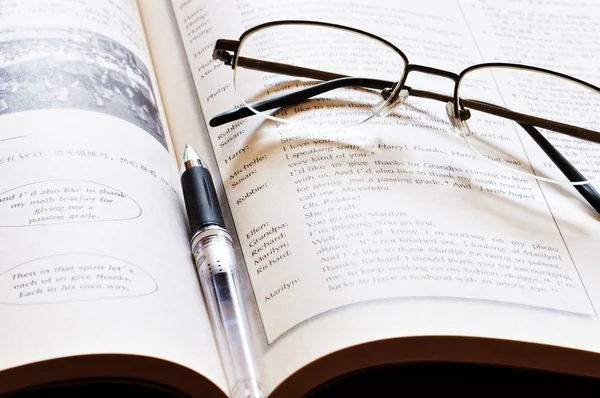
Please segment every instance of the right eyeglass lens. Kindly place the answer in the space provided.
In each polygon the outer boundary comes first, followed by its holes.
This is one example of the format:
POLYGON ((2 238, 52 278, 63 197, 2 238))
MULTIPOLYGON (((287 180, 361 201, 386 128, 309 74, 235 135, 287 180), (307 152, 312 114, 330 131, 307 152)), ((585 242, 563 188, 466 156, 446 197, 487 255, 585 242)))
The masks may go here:
POLYGON ((405 65, 403 57, 394 49, 378 39, 350 30, 308 23, 274 25, 262 28, 251 33, 242 40, 239 47, 234 80, 236 92, 243 102, 257 113, 280 121, 332 126, 359 124, 373 116, 382 100, 381 92, 383 88, 390 87, 403 76, 405 65), (356 80, 353 84, 345 84, 315 96, 301 103, 294 103, 281 109, 264 111, 252 108, 251 104, 303 90, 325 81, 337 80, 345 77, 362 78, 382 82, 374 85, 356 80))
MULTIPOLYGON (((556 182, 570 184, 569 180, 522 126, 511 120, 474 109, 473 105, 469 106, 469 101, 478 101, 496 105, 519 113, 590 130, 600 135, 600 92, 574 81, 548 73, 523 68, 498 66, 477 68, 465 73, 459 84, 458 95, 472 115, 467 122, 472 134, 465 137, 469 145, 481 157, 497 165, 511 170, 556 182)), ((590 182, 600 180, 600 144, 539 127, 534 126, 545 139, 590 182)))

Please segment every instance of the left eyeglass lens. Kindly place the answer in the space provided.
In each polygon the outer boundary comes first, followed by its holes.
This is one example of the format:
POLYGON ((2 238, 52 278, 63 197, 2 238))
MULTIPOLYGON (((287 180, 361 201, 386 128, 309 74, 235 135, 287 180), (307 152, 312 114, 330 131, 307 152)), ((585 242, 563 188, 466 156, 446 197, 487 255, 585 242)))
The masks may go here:
MULTIPOLYGON (((327 80, 338 80, 347 77, 370 79, 387 82, 389 87, 402 78, 406 63, 397 51, 383 42, 367 35, 340 28, 310 24, 285 24, 266 27, 251 33, 241 41, 235 66, 234 84, 238 95, 246 105, 288 94, 313 86, 327 80)), ((381 92, 384 87, 369 88, 355 81, 311 98, 304 102, 265 112, 254 111, 283 122, 296 122, 331 126, 360 124, 373 116, 382 100, 381 92)))

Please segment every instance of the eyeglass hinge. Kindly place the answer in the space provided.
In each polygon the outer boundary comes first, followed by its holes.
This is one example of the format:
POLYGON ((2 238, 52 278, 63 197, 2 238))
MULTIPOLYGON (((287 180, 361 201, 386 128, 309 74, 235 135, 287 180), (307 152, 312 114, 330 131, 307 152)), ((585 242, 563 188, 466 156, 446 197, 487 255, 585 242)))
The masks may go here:
POLYGON ((239 41, 223 39, 219 39, 216 43, 213 52, 213 59, 222 61, 226 65, 233 66, 233 60, 237 51, 239 47, 239 41))

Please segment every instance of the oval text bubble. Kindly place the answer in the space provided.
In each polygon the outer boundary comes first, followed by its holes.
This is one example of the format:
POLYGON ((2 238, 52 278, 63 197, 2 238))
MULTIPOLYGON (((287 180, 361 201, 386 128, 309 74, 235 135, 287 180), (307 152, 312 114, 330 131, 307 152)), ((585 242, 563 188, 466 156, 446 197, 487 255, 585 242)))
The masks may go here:
POLYGON ((0 193, 0 227, 16 227, 88 222, 125 220, 139 217, 142 212, 140 206, 130 197, 120 191, 105 185, 82 180, 48 180, 25 185, 0 193))
POLYGON ((157 284, 153 277, 140 268, 126 261, 107 256, 95 254, 62 254, 36 259, 11 268, 0 275, 0 304, 22 305, 27 304, 42 304, 88 300, 131 297, 151 294, 157 290, 157 284))

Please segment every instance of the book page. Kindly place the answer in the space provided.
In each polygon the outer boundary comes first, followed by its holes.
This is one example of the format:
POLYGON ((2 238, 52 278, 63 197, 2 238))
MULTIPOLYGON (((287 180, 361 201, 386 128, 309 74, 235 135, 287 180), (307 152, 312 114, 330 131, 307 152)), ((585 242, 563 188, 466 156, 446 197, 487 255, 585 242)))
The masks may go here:
MULTIPOLYGON (((58 1, 49 2, 6 0, 0 2, 0 221, 0 336, 0 370, 49 359, 92 354, 129 354, 161 359, 200 372, 216 383, 224 385, 221 368, 190 255, 187 227, 180 191, 177 165, 153 72, 136 1, 58 1)), ((25 386, 22 378, 2 379, 0 393, 25 386)), ((153 382, 181 384, 166 373, 153 382)), ((66 367, 55 377, 69 379, 71 371, 66 367)), ((199 379, 187 385, 190 393, 201 384, 199 379)), ((103 376, 119 377, 110 369, 101 370, 103 376)), ((78 368, 79 377, 95 377, 78 368)), ((144 367, 137 369, 138 377, 143 377, 144 367)))
MULTIPOLYGON (((268 122, 257 115, 209 130, 265 331, 265 375, 271 389, 302 366, 330 352, 367 341, 406 336, 433 335, 475 336, 528 341, 598 351, 597 291, 600 275, 592 260, 597 257, 598 215, 571 189, 504 172, 477 158, 451 128, 443 103, 411 97, 392 115, 349 129, 303 128, 268 122)), ((193 1, 172 1, 206 119, 240 104, 233 85, 235 71, 210 57, 216 38, 237 39, 243 30, 266 21, 282 19, 324 19, 374 32, 400 47, 412 63, 458 72, 471 65, 502 57, 506 42, 480 34, 486 24, 502 24, 481 2, 417 2, 409 8, 388 1, 362 5, 348 2, 224 2, 219 5, 193 1)), ((453 82, 411 72, 406 84, 414 88, 452 94, 453 82)), ((579 18, 595 9, 593 5, 571 8, 554 2, 553 17, 579 18)), ((511 133, 497 127, 493 131, 519 158, 528 154, 511 133)), ((312 57, 309 52, 292 49, 281 57, 312 57)), ((353 116, 350 110, 329 108, 341 119, 353 116)), ((341 51, 334 56, 346 63, 353 60, 341 51)), ((494 6, 508 11, 518 1, 494 6)), ((285 37, 288 43, 301 42, 300 37, 285 37)), ((562 60, 560 53, 554 54, 555 68, 562 60)), ((586 46, 597 46, 589 35, 586 46)), ((541 23, 543 19, 532 14, 528 17, 541 23)))

